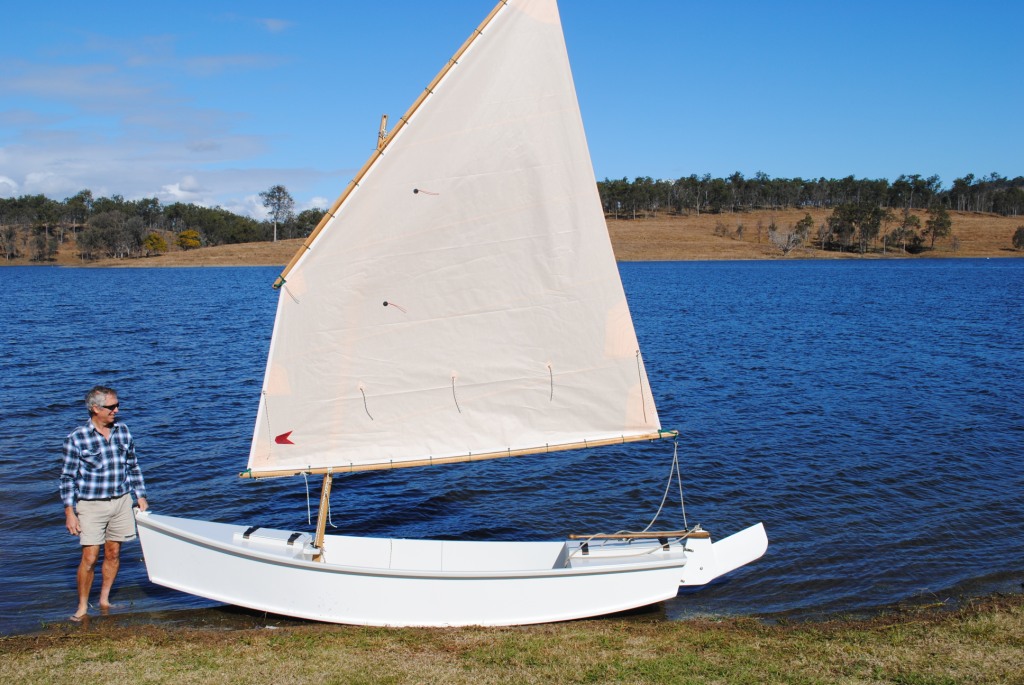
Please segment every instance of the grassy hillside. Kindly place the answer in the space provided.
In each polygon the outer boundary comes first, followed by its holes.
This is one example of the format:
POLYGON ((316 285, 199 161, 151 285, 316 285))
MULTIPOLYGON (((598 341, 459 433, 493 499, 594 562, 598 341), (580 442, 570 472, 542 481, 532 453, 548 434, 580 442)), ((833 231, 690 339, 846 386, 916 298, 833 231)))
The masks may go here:
MULTIPOLYGON (((785 257, 768 239, 767 228, 773 221, 781 231, 787 231, 806 214, 810 213, 817 228, 831 213, 827 210, 789 210, 677 216, 668 214, 628 220, 608 218, 609 232, 617 258, 622 261, 673 260, 861 258, 859 253, 826 252, 807 246, 795 249, 785 257)), ((118 266, 153 267, 253 265, 284 265, 302 245, 301 239, 268 243, 249 243, 209 247, 186 251, 173 248, 163 255, 137 259, 96 261, 83 263, 79 258, 73 239, 61 245, 54 263, 67 266, 118 266)), ((937 242, 935 248, 913 257, 995 257, 1024 256, 1024 252, 1012 249, 1012 237, 1017 227, 1024 224, 1024 218, 985 214, 952 212, 952 235, 937 242)), ((865 256, 875 258, 911 257, 901 251, 890 247, 883 253, 880 241, 865 256)), ((8 262, 0 261, 0 265, 30 264, 26 257, 8 262)), ((923 213, 919 213, 923 225, 928 217, 923 213)))

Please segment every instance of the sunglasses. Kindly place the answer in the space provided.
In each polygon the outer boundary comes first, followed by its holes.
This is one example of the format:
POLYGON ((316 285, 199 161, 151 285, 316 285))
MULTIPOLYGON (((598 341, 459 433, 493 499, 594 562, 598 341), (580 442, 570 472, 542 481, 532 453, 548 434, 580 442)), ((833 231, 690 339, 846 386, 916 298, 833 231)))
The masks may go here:
POLYGON ((109 411, 113 411, 118 409, 119 407, 119 403, 120 402, 109 405, 101 405, 101 407, 109 411))

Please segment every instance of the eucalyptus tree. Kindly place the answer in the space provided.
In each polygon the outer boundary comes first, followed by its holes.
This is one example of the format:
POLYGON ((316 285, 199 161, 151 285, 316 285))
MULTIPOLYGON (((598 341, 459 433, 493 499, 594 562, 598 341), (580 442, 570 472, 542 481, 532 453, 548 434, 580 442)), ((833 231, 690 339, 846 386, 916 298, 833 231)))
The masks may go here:
POLYGON ((940 205, 932 207, 928 211, 929 218, 925 223, 925 234, 930 235, 930 247, 934 248, 936 238, 946 237, 951 233, 952 221, 945 207, 940 205))
POLYGON ((887 236, 887 238, 900 245, 904 252, 908 252, 908 243, 914 251, 919 251, 922 240, 918 232, 921 226, 921 222, 919 217, 910 213, 909 208, 904 208, 900 221, 897 225, 887 236))
POLYGON ((867 244, 879 236, 883 221, 891 220, 891 214, 877 205, 846 203, 836 207, 828 219, 830 232, 834 234, 839 238, 841 247, 850 247, 855 234, 859 239, 861 253, 866 252, 867 244))
POLYGON ((301 212, 296 216, 295 223, 296 230, 298 234, 296 237, 305 237, 309 236, 319 223, 325 214, 325 210, 320 208, 311 208, 301 212))
POLYGON ((153 229, 156 222, 161 216, 162 210, 160 202, 156 196, 151 198, 141 198, 130 203, 135 215, 142 219, 147 229, 153 229))
POLYGON ((277 242, 278 224, 289 220, 293 217, 294 200, 283 185, 273 185, 267 191, 262 191, 258 194, 262 200, 263 206, 269 210, 274 225, 273 234, 273 241, 277 242))
POLYGON ((9 224, 4 224, 0 223, 0 249, 4 254, 5 260, 8 261, 19 256, 17 248, 17 242, 19 235, 16 226, 9 224))
POLYGON ((1024 250, 1024 225, 1022 225, 1017 227, 1012 239, 1012 243, 1015 249, 1020 250, 1024 250))
POLYGON ((65 209, 65 215, 71 226, 72 231, 76 232, 77 228, 85 224, 92 212, 93 200, 92 190, 84 189, 73 196, 65 199, 63 202, 65 209))

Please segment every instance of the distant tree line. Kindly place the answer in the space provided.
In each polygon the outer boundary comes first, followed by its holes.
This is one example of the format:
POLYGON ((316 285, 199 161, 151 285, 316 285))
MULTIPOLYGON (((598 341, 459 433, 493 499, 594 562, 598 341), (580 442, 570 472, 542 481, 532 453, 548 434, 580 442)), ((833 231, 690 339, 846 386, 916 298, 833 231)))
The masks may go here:
POLYGON ((985 212, 1014 217, 1024 213, 1024 176, 1010 179, 994 173, 979 179, 972 174, 956 179, 949 189, 943 189, 938 176, 902 175, 892 182, 885 179, 856 179, 852 176, 840 179, 772 178, 760 172, 750 179, 737 172, 726 178, 692 175, 674 180, 655 180, 649 177, 600 181, 598 187, 605 213, 614 218, 633 218, 663 211, 679 213, 707 213, 738 212, 761 209, 809 208, 831 209, 843 205, 870 206, 893 210, 924 210, 941 206, 950 211, 985 212))
MULTIPOLYGON (((785 255, 797 248, 810 244, 824 251, 857 252, 863 254, 870 251, 888 252, 897 250, 913 254, 934 248, 936 239, 951 236, 953 223, 948 211, 939 204, 927 209, 925 222, 908 208, 899 212, 871 205, 847 203, 833 207, 830 215, 816 227, 813 216, 809 213, 792 225, 781 228, 772 217, 766 227, 760 217, 756 223, 757 242, 761 243, 761 237, 767 234, 768 241, 785 255)), ((735 231, 729 229, 724 221, 717 220, 714 229, 714 236, 743 240, 747 228, 742 221, 737 223, 735 231)), ((957 250, 957 239, 953 238, 953 249, 957 250)))
POLYGON ((321 209, 311 209, 295 214, 292 210, 294 203, 284 186, 272 186, 274 205, 270 207, 272 221, 261 221, 217 207, 212 208, 181 202, 164 205, 155 197, 128 201, 119 195, 95 198, 90 190, 84 190, 59 202, 41 195, 26 195, 14 198, 0 198, 0 252, 6 260, 27 256, 31 261, 51 261, 59 249, 73 237, 77 245, 78 256, 84 261, 107 257, 132 258, 156 254, 168 250, 168 240, 182 249, 212 245, 264 241, 273 237, 290 238, 307 236, 319 222, 325 211, 321 209))
MULTIPOLYGON (((833 214, 816 229, 810 215, 786 232, 773 224, 767 227, 769 239, 785 252, 808 242, 816 242, 823 250, 866 250, 874 244, 915 252, 950 234, 951 221, 947 211, 988 212, 1014 217, 1024 212, 1024 176, 1011 179, 993 173, 977 180, 972 174, 955 180, 951 188, 943 189, 937 176, 904 175, 891 182, 885 179, 773 179, 760 172, 750 179, 737 172, 726 178, 693 175, 675 180, 655 180, 645 177, 597 182, 605 213, 612 218, 635 218, 660 212, 689 213, 724 213, 762 209, 829 208, 833 214), (929 218, 923 223, 911 210, 926 210, 929 218)), ((52 260, 61 247, 74 237, 78 256, 84 261, 107 257, 132 258, 161 253, 172 243, 183 250, 206 246, 305 237, 316 227, 325 212, 321 208, 294 213, 294 201, 284 186, 276 185, 259 194, 271 217, 264 222, 219 208, 183 203, 164 205, 156 197, 128 200, 119 195, 95 198, 89 189, 58 202, 38 194, 0 200, 0 251, 6 260, 23 257, 42 262, 52 260)), ((1013 236, 1014 247, 1024 250, 1024 230, 1013 236)), ((715 232, 727 233, 723 223, 715 232)))

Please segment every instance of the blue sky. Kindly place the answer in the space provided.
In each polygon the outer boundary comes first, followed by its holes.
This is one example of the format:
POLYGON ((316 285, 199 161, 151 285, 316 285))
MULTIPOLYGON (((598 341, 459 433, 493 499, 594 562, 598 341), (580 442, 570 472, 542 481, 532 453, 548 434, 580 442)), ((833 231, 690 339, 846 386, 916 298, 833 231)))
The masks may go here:
MULTIPOLYGON (((381 113, 399 117, 494 4, 491 0, 349 0, 297 3, 263 2, 91 3, 56 1, 6 6, 0 37, 0 197, 41 193, 59 200, 88 187, 94 194, 193 202, 261 216, 258 192, 279 183, 288 187, 300 208, 329 205, 371 153, 381 113)), ((1024 3, 931 1, 697 2, 690 0, 560 0, 562 20, 597 178, 752 175, 894 179, 901 174, 939 175, 946 188, 965 173, 1023 175, 1024 53, 1020 48, 1024 3)))

